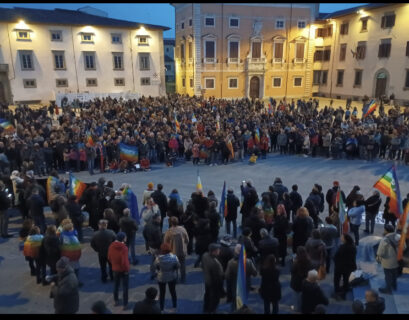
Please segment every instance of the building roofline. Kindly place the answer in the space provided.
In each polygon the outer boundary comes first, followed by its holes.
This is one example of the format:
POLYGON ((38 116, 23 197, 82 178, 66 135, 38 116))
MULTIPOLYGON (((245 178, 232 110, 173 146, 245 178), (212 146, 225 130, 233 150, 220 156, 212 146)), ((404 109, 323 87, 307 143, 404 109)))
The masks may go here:
POLYGON ((400 3, 370 3, 370 4, 358 6, 346 9, 336 11, 332 13, 329 13, 325 15, 322 13, 319 14, 319 19, 316 20, 324 20, 332 18, 335 18, 355 13, 357 11, 363 9, 370 10, 380 8, 386 6, 390 6, 395 5, 400 3))

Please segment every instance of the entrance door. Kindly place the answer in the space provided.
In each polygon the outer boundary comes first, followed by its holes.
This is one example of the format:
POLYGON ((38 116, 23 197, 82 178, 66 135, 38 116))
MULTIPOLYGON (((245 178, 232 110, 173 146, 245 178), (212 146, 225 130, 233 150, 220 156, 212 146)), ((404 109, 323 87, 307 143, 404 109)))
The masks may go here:
POLYGON ((6 103, 6 99, 5 95, 4 86, 2 82, 0 82, 0 103, 6 103))
POLYGON ((375 98, 380 98, 383 94, 384 96, 386 92, 387 76, 385 72, 381 72, 377 75, 376 80, 376 85, 375 94, 375 98))
POLYGON ((258 77, 257 76, 253 76, 250 81, 250 98, 255 99, 255 98, 259 98, 260 85, 260 81, 258 77))

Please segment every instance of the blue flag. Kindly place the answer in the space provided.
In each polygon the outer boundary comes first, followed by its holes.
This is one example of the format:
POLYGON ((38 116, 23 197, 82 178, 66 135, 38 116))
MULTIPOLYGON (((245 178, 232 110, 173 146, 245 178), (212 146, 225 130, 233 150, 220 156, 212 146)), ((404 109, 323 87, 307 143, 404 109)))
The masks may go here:
POLYGON ((136 196, 129 187, 123 190, 123 197, 126 202, 129 209, 130 209, 132 218, 135 219, 138 224, 140 224, 140 217, 139 213, 137 200, 136 196))
POLYGON ((220 225, 223 226, 223 221, 227 214, 227 206, 226 187, 226 183, 224 180, 224 182, 221 199, 219 207, 220 221, 220 225))

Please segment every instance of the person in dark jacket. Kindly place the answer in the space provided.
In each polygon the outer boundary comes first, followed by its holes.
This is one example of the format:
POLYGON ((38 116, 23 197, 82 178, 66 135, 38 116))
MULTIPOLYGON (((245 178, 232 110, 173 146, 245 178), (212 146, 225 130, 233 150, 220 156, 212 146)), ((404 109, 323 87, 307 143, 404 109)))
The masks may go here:
POLYGON ((396 215, 392 212, 390 212, 390 204, 389 206, 390 201, 390 197, 386 197, 384 205, 383 218, 385 222, 384 223, 385 226, 389 224, 389 222, 391 223, 394 228, 395 228, 396 221, 397 219, 396 215))
POLYGON ((157 186, 157 190, 152 193, 151 196, 151 197, 158 206, 161 214, 161 231, 163 227, 163 221, 166 216, 167 209, 168 205, 168 203, 166 195, 162 192, 163 186, 162 184, 158 184, 157 186))
MULTIPOLYGON (((229 261, 231 259, 234 257, 234 250, 235 246, 233 243, 231 235, 226 234, 220 241, 220 253, 218 257, 217 258, 221 264, 223 268, 223 272, 225 272, 229 261)), ((226 302, 230 302, 232 301, 228 301, 226 302)))
POLYGON ((278 195, 278 202, 282 201, 283 199, 283 194, 286 192, 288 192, 288 188, 285 186, 284 186, 280 177, 276 177, 273 184, 273 191, 277 193, 278 195))
POLYGON ((277 214, 274 220, 273 228, 274 236, 278 239, 279 243, 279 251, 276 257, 278 262, 278 258, 281 258, 281 265, 284 266, 285 264, 285 258, 287 255, 287 234, 289 226, 288 218, 287 217, 287 213, 284 206, 281 204, 277 206, 277 214))
POLYGON ((264 261, 268 256, 272 254, 276 257, 280 256, 279 255, 279 242, 277 238, 273 237, 269 234, 267 229, 263 228, 260 231, 261 240, 259 242, 258 247, 258 251, 260 255, 260 265, 262 265, 264 261))
POLYGON ((42 234, 43 232, 44 234, 46 227, 44 212, 44 206, 46 205, 44 200, 41 196, 39 191, 36 187, 34 190, 33 188, 32 194, 29 199, 30 214, 34 221, 35 225, 39 226, 42 234))
POLYGON ((90 185, 83 193, 81 197, 80 202, 81 205, 85 205, 85 207, 84 211, 88 212, 89 214, 89 226, 93 228, 95 232, 97 229, 98 231, 98 221, 102 218, 99 214, 98 209, 99 211, 99 205, 97 189, 97 184, 98 183, 94 182, 90 184, 90 185))
POLYGON ((46 281, 46 268, 47 264, 50 267, 51 275, 57 275, 56 263, 60 259, 61 255, 60 245, 60 241, 56 234, 57 229, 55 225, 48 225, 46 231, 45 236, 42 241, 39 253, 41 264, 41 270, 42 284, 46 285, 50 284, 46 281))
MULTIPOLYGON (((289 195, 292 204, 291 213, 291 217, 293 222, 294 221, 296 214, 297 210, 301 207, 302 207, 303 201, 302 202, 302 197, 298 192, 298 185, 294 184, 292 187, 292 190, 289 195)), ((288 212, 288 216, 290 213, 290 212, 288 212)))
POLYGON ((103 215, 103 219, 107 220, 108 222, 108 229, 109 229, 115 232, 113 233, 118 233, 120 228, 118 222, 117 217, 114 212, 113 209, 109 208, 107 208, 106 210, 105 208, 103 215))
POLYGON ((246 253, 248 258, 251 259, 256 259, 258 254, 258 250, 253 241, 251 237, 252 233, 251 229, 247 227, 245 229, 244 227, 242 234, 239 238, 239 243, 244 245, 245 247, 246 253))
POLYGON ((364 200, 363 195, 358 191, 360 191, 360 187, 356 185, 355 185, 351 191, 347 196, 345 204, 348 209, 349 210, 352 206, 353 208, 353 202, 357 200, 364 200))
POLYGON ((57 284, 51 282, 51 289, 50 298, 54 298, 54 309, 56 314, 74 314, 78 312, 79 306, 79 286, 78 280, 72 268, 69 264, 69 259, 66 257, 61 257, 58 261, 56 265, 58 276, 57 284))
POLYGON ((123 217, 119 219, 119 224, 120 230, 126 234, 126 238, 127 238, 126 244, 129 250, 130 251, 132 264, 135 265, 139 262, 138 261, 135 255, 135 244, 136 232, 138 229, 138 227, 135 220, 131 217, 131 213, 129 208, 125 208, 123 213, 123 217))
MULTIPOLYGON (((331 208, 334 208, 336 205, 336 200, 337 192, 339 191, 340 187, 338 180, 333 182, 333 187, 327 191, 326 196, 325 198, 328 205, 329 214, 333 213, 331 208)), ((344 202, 345 204, 345 195, 343 191, 341 189, 341 195, 344 202)))
POLYGON ((117 222, 123 215, 123 211, 128 207, 126 201, 123 199, 121 191, 118 191, 114 198, 111 202, 109 206, 114 212, 117 222))
POLYGON ((152 218, 145 226, 143 231, 143 235, 146 241, 146 244, 152 256, 152 259, 150 269, 151 275, 151 279, 155 279, 156 275, 154 263, 157 255, 159 254, 160 246, 162 242, 163 238, 162 232, 160 226, 161 220, 161 216, 158 212, 152 216, 152 218))
POLYGON ((209 211, 207 212, 207 216, 209 220, 210 224, 211 234, 212 238, 211 241, 215 243, 218 241, 219 230, 220 226, 220 215, 216 209, 216 203, 212 201, 209 206, 209 211))
POLYGON ((291 269, 291 273, 290 286, 294 291, 295 302, 296 310, 301 311, 301 297, 302 285, 308 274, 308 271, 312 269, 312 264, 310 259, 304 246, 298 246, 297 248, 296 257, 293 262, 291 269))
POLYGON ((279 311, 279 301, 281 298, 281 285, 279 281, 279 276, 280 272, 276 267, 276 258, 273 254, 268 256, 267 256, 262 265, 260 270, 261 278, 261 283, 259 291, 260 295, 264 301, 264 314, 270 314, 270 305, 272 304, 273 308, 272 313, 277 315, 279 311))
POLYGON ((335 248, 336 250, 339 240, 339 233, 331 217, 327 216, 325 219, 325 223, 324 226, 320 227, 319 231, 321 236, 322 241, 325 243, 326 251, 326 272, 329 273, 330 271, 331 261, 335 253, 335 248))
POLYGON ((307 198, 304 205, 308 210, 310 216, 313 220, 314 224, 314 228, 318 228, 319 216, 319 214, 321 206, 322 199, 319 192, 319 191, 315 184, 311 192, 307 198))
POLYGON ((199 267, 200 262, 201 262, 202 255, 206 252, 208 248, 211 243, 212 236, 211 235, 210 223, 209 219, 201 218, 197 221, 197 222, 194 235, 195 237, 195 252, 198 256, 198 257, 194 265, 195 268, 199 267))
POLYGON ((317 282, 318 278, 318 272, 315 270, 310 270, 307 275, 307 279, 303 281, 301 298, 302 300, 301 312, 304 314, 312 314, 318 304, 328 305, 329 301, 322 290, 317 282))
POLYGON ((108 275, 107 274, 106 268, 107 262, 109 267, 109 275, 111 280, 113 280, 112 266, 108 259, 108 250, 111 243, 115 241, 116 237, 115 233, 111 230, 107 229, 108 225, 108 220, 99 220, 99 231, 95 232, 91 240, 90 244, 94 251, 98 252, 98 256, 101 273, 101 280, 104 284, 107 280, 108 275))
POLYGON ((74 229, 77 231, 78 235, 78 240, 81 242, 83 239, 82 225, 84 220, 84 218, 82 214, 80 205, 76 202, 77 197, 75 195, 71 195, 68 199, 67 203, 65 205, 66 209, 71 220, 74 226, 74 229))
POLYGON ((383 314, 383 313, 385 309, 385 299, 379 296, 376 290, 370 289, 365 292, 365 301, 366 299, 364 314, 383 314))
POLYGON ((157 289, 153 287, 149 287, 145 292, 145 299, 141 301, 135 303, 135 305, 133 309, 133 314, 145 314, 143 315, 152 314, 161 314, 161 311, 157 303, 156 299, 158 294, 158 290, 157 289))
POLYGON ((297 253, 297 246, 304 246, 306 242, 310 236, 313 229, 314 225, 313 221, 309 215, 309 211, 304 207, 298 208, 297 214, 292 226, 293 236, 293 244, 292 242, 293 249, 293 253, 297 253))
POLYGON ((334 288, 335 294, 339 296, 344 300, 349 288, 349 278, 351 273, 357 268, 356 263, 356 257, 357 251, 352 238, 349 234, 344 234, 341 238, 342 242, 343 242, 337 251, 334 257, 334 262, 335 266, 334 273, 334 288), (343 279, 343 286, 341 291, 340 284, 341 276, 343 279))
POLYGON ((246 220, 250 215, 252 210, 255 206, 259 200, 256 189, 253 187, 252 182, 251 180, 247 180, 244 186, 244 180, 242 185, 241 186, 240 185, 243 198, 243 203, 241 208, 242 220, 242 228, 244 228, 246 221, 246 220))
POLYGON ((251 238, 255 246, 257 247, 260 240, 260 230, 263 228, 268 228, 267 224, 265 223, 264 216, 264 212, 258 208, 256 207, 252 209, 252 211, 250 217, 246 219, 245 226, 251 229, 251 238))
POLYGON ((0 180, 0 227, 1 237, 4 238, 8 238, 12 236, 8 234, 9 213, 8 212, 11 202, 5 190, 5 186, 4 182, 0 180))
POLYGON ((238 198, 234 194, 233 188, 229 188, 227 192, 227 214, 225 217, 226 228, 226 232, 227 234, 231 234, 231 223, 233 226, 233 237, 236 238, 237 236, 237 210, 240 206, 240 202, 238 198))
POLYGON ((364 232, 372 234, 374 233, 375 219, 379 211, 380 206, 382 202, 379 191, 375 190, 372 196, 368 198, 365 202, 365 214, 366 212, 365 221, 366 227, 364 231, 364 232))
POLYGON ((189 242, 187 246, 187 253, 188 255, 192 254, 193 250, 193 242, 195 230, 194 212, 192 203, 188 203, 185 211, 181 218, 181 225, 183 225, 186 230, 188 234, 189 240, 189 242))

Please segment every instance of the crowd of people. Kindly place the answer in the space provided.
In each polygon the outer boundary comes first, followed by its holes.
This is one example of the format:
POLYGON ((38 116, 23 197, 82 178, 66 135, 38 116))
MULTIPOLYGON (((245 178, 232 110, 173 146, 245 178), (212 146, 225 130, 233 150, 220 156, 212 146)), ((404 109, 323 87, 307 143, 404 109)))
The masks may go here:
MULTIPOLYGON (((337 196, 340 186, 337 180, 325 194, 321 185, 314 184, 310 194, 305 197, 299 193, 297 184, 291 187, 291 193, 280 177, 275 178, 273 184, 265 191, 259 194, 250 179, 243 182, 239 196, 229 187, 227 194, 227 215, 222 218, 218 211, 219 202, 212 190, 205 195, 200 189, 194 192, 185 204, 175 188, 167 197, 162 184, 149 183, 142 197, 143 207, 139 224, 132 216, 128 204, 122 196, 122 190, 129 185, 123 184, 116 193, 113 183, 102 178, 90 184, 79 199, 66 193, 63 181, 55 185, 48 200, 45 190, 31 172, 27 175, 13 172, 16 195, 10 202, 4 183, 0 183, 1 218, 10 206, 18 207, 24 220, 19 234, 22 252, 29 265, 31 275, 36 277, 37 283, 46 286, 50 284, 55 313, 76 313, 79 309, 79 287, 88 285, 79 281, 81 268, 80 264, 83 244, 84 210, 89 214, 89 225, 93 230, 89 246, 98 254, 101 283, 112 281, 115 306, 123 305, 124 311, 129 309, 128 297, 131 268, 140 268, 135 248, 136 235, 140 231, 145 241, 145 254, 151 254, 150 273, 152 282, 156 279, 158 287, 147 288, 145 299, 135 304, 133 313, 164 313, 167 286, 172 297, 172 309, 168 312, 177 312, 178 300, 178 287, 186 285, 186 259, 190 256, 197 257, 193 268, 202 268, 204 282, 203 313, 215 314, 222 299, 231 304, 231 313, 252 313, 248 306, 236 309, 236 299, 239 256, 243 245, 247 253, 245 290, 250 293, 256 289, 252 284, 252 278, 260 274, 261 282, 258 292, 266 314, 278 313, 282 296, 281 275, 284 267, 290 265, 290 286, 294 294, 293 310, 304 314, 324 313, 330 301, 318 282, 333 273, 333 299, 345 300, 351 288, 349 277, 357 268, 356 258, 363 215, 366 221, 366 234, 374 233, 374 221, 382 202, 378 192, 365 199, 356 185, 348 195, 340 194, 346 206, 350 231, 346 233, 340 220, 337 196), (45 218, 44 209, 48 204, 51 208, 55 222, 49 224, 45 218), (222 224, 226 232, 226 236, 220 236, 222 224), (122 302, 118 296, 122 286, 122 302), (242 222, 237 221, 240 213, 242 222), (155 302, 159 295, 159 305, 155 302)), ((385 272, 385 287, 378 290, 385 295, 397 290, 397 279, 402 266, 398 264, 396 248, 399 242, 401 226, 388 210, 387 200, 384 204, 385 223, 383 239, 377 251, 377 258, 385 272)), ((354 313, 383 313, 386 301, 374 290, 366 292, 366 303, 356 300, 351 306, 354 313)), ((102 301, 96 301, 92 308, 93 312, 107 313, 111 312, 102 301)), ((2 219, 2 237, 9 237, 7 223, 2 219)), ((404 208, 409 198, 409 194, 404 200, 404 208)))
POLYGON ((378 158, 400 161, 407 164, 409 160, 408 110, 401 112, 398 106, 385 113, 382 101, 379 107, 379 115, 372 114, 365 117, 349 101, 346 110, 329 105, 319 109, 319 101, 315 99, 291 101, 271 99, 268 106, 262 101, 245 99, 229 100, 178 95, 160 97, 143 97, 138 100, 95 99, 86 103, 79 109, 68 106, 61 110, 54 105, 34 110, 26 106, 19 106, 13 111, 6 106, 0 107, 0 118, 9 122, 16 128, 6 129, 0 126, 0 167, 4 175, 16 170, 25 172, 33 169, 35 176, 48 175, 53 169, 61 172, 87 170, 93 175, 95 169, 114 172, 136 170, 135 164, 121 158, 120 143, 138 147, 138 159, 141 167, 147 170, 152 163, 165 163, 171 167, 179 158, 198 164, 216 165, 242 160, 249 156, 265 158, 267 153, 277 152, 281 154, 340 158, 373 160, 378 158))

